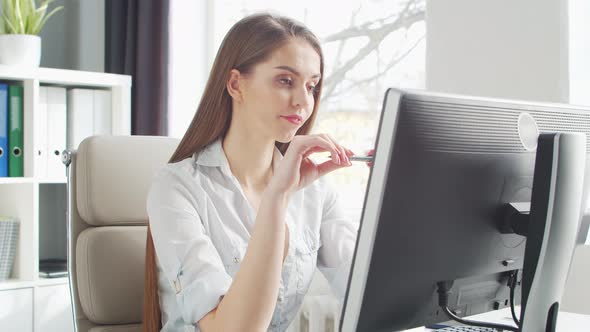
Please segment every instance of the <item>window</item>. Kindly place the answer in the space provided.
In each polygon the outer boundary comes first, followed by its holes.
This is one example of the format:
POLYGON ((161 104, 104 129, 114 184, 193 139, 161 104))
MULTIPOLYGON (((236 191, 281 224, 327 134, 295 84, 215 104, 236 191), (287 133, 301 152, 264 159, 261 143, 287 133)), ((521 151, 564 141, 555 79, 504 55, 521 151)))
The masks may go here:
MULTIPOLYGON (((583 105, 590 105, 590 95, 587 90, 590 85, 590 64, 587 59, 590 57, 590 38, 588 34, 590 30, 590 22, 587 18, 587 14, 590 10, 590 2, 582 0, 571 0, 569 4, 569 80, 570 97, 568 101, 572 104, 583 105)), ((587 224, 590 223, 590 196, 589 194, 585 205, 586 215, 583 219, 583 227, 588 227, 587 224)), ((585 244, 590 246, 590 232, 588 232, 586 238, 585 244)))
POLYGON ((169 63, 168 135, 174 137, 181 138, 184 134, 194 115, 208 76, 208 54, 207 50, 209 30, 208 10, 207 1, 196 1, 172 0, 170 2, 169 63))
MULTIPOLYGON (((363 154, 374 145, 380 112, 385 91, 389 87, 420 88, 425 87, 425 0, 394 1, 388 0, 342 0, 335 6, 333 2, 301 0, 295 2, 282 0, 271 3, 265 0, 217 0, 208 2, 204 9, 211 21, 207 24, 212 41, 208 42, 207 69, 211 65, 221 41, 231 26, 244 16, 260 11, 271 11, 291 17, 305 23, 321 40, 325 58, 325 79, 321 104, 314 132, 329 133, 336 140, 359 154, 363 154), (330 14, 330 20, 325 19, 326 13, 330 14)), ((337 171, 329 175, 330 180, 337 188, 352 218, 360 217, 369 171, 366 165, 358 163, 349 168, 337 171)), ((184 111, 189 110, 191 119, 197 104, 193 108, 180 106, 184 111)), ((194 87, 195 83, 181 83, 194 87)), ((184 132, 185 128, 181 130, 172 130, 172 132, 184 132)))

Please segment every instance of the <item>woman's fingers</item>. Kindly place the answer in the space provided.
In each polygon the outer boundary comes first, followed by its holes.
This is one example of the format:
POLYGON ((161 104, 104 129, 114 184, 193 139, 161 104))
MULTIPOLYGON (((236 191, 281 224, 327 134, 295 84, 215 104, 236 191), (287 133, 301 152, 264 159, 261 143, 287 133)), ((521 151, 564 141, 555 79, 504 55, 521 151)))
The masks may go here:
POLYGON ((301 145, 297 148, 300 149, 299 153, 306 157, 315 152, 322 152, 326 151, 330 152, 333 163, 339 163, 339 152, 335 145, 331 141, 324 138, 318 135, 309 135, 307 136, 303 136, 299 139, 297 141, 293 140, 291 144, 295 143, 296 144, 301 145))
POLYGON ((341 163, 339 164, 344 165, 351 165, 346 152, 346 149, 335 141, 332 137, 324 133, 323 137, 331 142, 335 145, 339 152, 339 156, 341 163))
POLYGON ((270 190, 280 192, 293 192, 302 188, 325 174, 337 169, 350 166, 351 164, 348 157, 354 153, 334 141, 330 136, 324 134, 322 135, 300 135, 296 136, 292 139, 286 152, 280 167, 276 171, 269 185, 270 190), (308 158, 312 154, 317 152, 329 152, 332 159, 318 165, 308 158))
POLYGON ((318 152, 325 152, 327 151, 323 148, 319 147, 313 147, 303 154, 303 159, 305 159, 312 154, 318 152))
MULTIPOLYGON (((374 156, 374 151, 376 150, 372 149, 368 151, 367 154, 369 156, 374 156)), ((367 162, 367 166, 370 167, 374 166, 373 165, 373 163, 371 162, 367 162)))
POLYGON ((298 145, 297 149, 300 149, 300 153, 302 153, 303 158, 306 158, 313 153, 318 152, 330 152, 332 162, 337 165, 348 165, 349 161, 344 148, 337 143, 327 135, 322 134, 320 135, 311 135, 303 136, 297 140, 294 139, 290 144, 298 145))
POLYGON ((347 148, 345 148, 347 157, 350 157, 355 155, 355 153, 351 150, 347 148))
POLYGON ((332 161, 336 164, 340 164, 344 161, 341 155, 341 152, 339 148, 335 142, 327 135, 323 134, 317 136, 318 138, 319 139, 325 142, 331 146, 333 155, 332 156, 332 161))
POLYGON ((323 134, 319 136, 334 145, 338 151, 340 162, 336 163, 329 161, 322 163, 317 166, 318 172, 320 177, 328 173, 340 168, 352 165, 348 157, 354 155, 354 154, 351 150, 346 148, 339 144, 330 136, 326 134, 323 134))
MULTIPOLYGON (((348 166, 352 165, 348 157, 354 155, 352 151, 339 144, 330 136, 326 134, 319 134, 317 135, 306 135, 296 136, 291 142, 289 150, 295 150, 294 153, 301 155, 304 160, 312 154, 318 152, 330 152, 331 158, 331 163, 338 166, 348 166)), ((333 169, 339 168, 337 167, 333 169)))

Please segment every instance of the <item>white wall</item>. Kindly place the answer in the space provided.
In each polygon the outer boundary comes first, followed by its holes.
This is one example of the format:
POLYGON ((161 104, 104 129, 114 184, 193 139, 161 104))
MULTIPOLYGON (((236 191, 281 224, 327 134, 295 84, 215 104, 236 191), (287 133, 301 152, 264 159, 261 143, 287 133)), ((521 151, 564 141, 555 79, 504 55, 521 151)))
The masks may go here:
POLYGON ((40 34, 42 41, 42 50, 41 67, 47 67, 104 72, 104 0, 57 0, 49 7, 64 6, 64 8, 49 19, 40 34))
POLYGON ((568 57, 568 25, 567 14, 568 4, 566 0, 443 0, 427 0, 427 36, 426 83, 427 89, 439 91, 493 97, 556 102, 567 102, 569 98, 568 57))
MULTIPOLYGON (((430 90, 480 96, 527 100, 570 103, 590 106, 590 2, 586 0, 443 0, 427 0, 427 16, 426 87, 430 90)), ((590 234, 585 242, 590 245, 590 234)), ((587 205, 590 210, 590 196, 587 205)))
MULTIPOLYGON (((570 51, 569 55, 570 97, 570 103, 580 105, 590 105, 590 1, 586 0, 570 0, 570 20, 569 25, 570 29, 569 34, 570 51)), ((586 206, 586 230, 590 222, 590 194, 586 206)), ((590 245, 590 232, 586 240, 586 244, 590 245)))
POLYGON ((590 1, 586 0, 570 0, 570 30, 569 34, 570 48, 569 58, 570 68, 569 72, 570 78, 570 102, 574 104, 585 105, 590 105, 590 1))

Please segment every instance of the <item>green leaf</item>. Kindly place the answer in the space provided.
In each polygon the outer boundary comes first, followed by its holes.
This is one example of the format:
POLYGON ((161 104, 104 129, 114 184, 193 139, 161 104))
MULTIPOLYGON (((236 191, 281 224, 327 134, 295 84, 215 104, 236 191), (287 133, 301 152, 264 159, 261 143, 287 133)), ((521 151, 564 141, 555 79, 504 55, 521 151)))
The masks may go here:
POLYGON ((15 23, 19 24, 18 25, 19 32, 17 33, 24 34, 25 32, 25 30, 24 21, 21 9, 21 1, 17 0, 15 2, 15 13, 17 21, 15 23))
POLYGON ((14 5, 12 1, 10 0, 5 0, 4 3, 4 8, 3 13, 4 11, 6 25, 8 34, 9 33, 13 33, 11 34, 17 33, 17 30, 14 24, 15 19, 14 18, 14 5))
POLYGON ((37 6, 36 0, 2 0, 3 15, 0 18, 0 33, 19 34, 31 34, 36 35, 40 32, 47 20, 57 12, 63 8, 63 6, 59 6, 47 14, 49 5, 55 0, 41 0, 37 6))
POLYGON ((29 14, 29 18, 27 22, 27 33, 30 34, 34 34, 34 32, 39 23, 40 19, 39 17, 41 13, 40 8, 35 9, 33 8, 29 14))
POLYGON ((61 7, 57 7, 54 9, 43 19, 42 20, 37 29, 38 30, 32 33, 34 34, 38 34, 41 30, 44 25, 48 19, 52 16, 57 12, 62 9, 63 9, 63 6, 59 6, 61 7))
POLYGON ((22 11, 25 13, 25 32, 26 34, 30 34, 30 32, 33 26, 35 18, 34 11, 34 10, 29 4, 26 9, 26 10, 22 11))
POLYGON ((39 14, 38 10, 37 10, 35 15, 31 15, 30 28, 31 33, 34 34, 36 33, 33 31, 37 31, 40 30, 40 26, 42 19, 43 15, 39 14))
POLYGON ((30 29, 31 18, 31 14, 33 9, 35 5, 35 3, 30 3, 34 0, 26 0, 21 2, 21 13, 23 20, 23 32, 24 34, 28 34, 30 29))
POLYGON ((5 16, 5 20, 7 27, 8 34, 9 33, 14 34, 18 33, 17 30, 16 26, 14 26, 12 22, 5 16))

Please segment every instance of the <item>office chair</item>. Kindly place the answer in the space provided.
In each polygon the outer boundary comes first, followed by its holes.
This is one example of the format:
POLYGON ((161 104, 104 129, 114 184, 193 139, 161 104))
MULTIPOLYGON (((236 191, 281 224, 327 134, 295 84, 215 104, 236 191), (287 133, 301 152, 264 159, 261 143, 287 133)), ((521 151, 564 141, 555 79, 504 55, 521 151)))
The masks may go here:
POLYGON ((92 136, 80 143, 78 150, 67 150, 64 155, 64 163, 67 167, 68 181, 67 189, 68 215, 68 267, 75 327, 77 332, 130 332, 141 331, 147 222, 146 199, 152 178, 156 171, 167 163, 180 141, 174 138, 150 136, 92 136))

